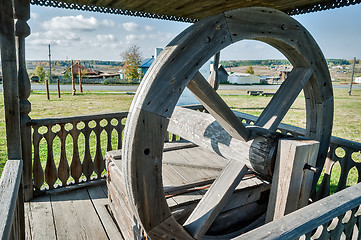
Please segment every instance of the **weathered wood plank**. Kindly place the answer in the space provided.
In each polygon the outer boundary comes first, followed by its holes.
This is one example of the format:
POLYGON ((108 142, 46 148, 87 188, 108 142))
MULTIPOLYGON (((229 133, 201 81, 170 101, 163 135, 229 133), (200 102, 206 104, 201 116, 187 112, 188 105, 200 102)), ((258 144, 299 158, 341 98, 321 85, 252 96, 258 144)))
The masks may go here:
MULTIPOLYGON (((27 204, 29 204, 28 213, 28 220, 30 227, 30 235, 27 236, 27 239, 31 239, 35 240, 39 239, 57 239, 55 225, 54 227, 54 222, 52 204, 49 196, 43 196, 41 197, 37 197, 27 204)), ((66 217, 64 214, 63 216, 65 219, 66 217)))
POLYGON ((263 111, 255 124, 255 125, 263 127, 272 131, 276 131, 280 123, 299 94, 312 75, 312 70, 308 68, 294 68, 290 74, 278 90, 275 95, 271 100, 263 111))
POLYGON ((107 239, 106 233, 92 204, 89 198, 90 197, 85 189, 76 191, 71 194, 51 196, 51 202, 53 210, 54 217, 54 221, 56 229, 57 239, 107 239))
POLYGON ((138 210, 134 213, 142 223, 144 230, 149 231, 161 223, 171 215, 169 208, 164 198, 164 194, 161 176, 161 163, 163 151, 164 137, 168 123, 168 119, 147 111, 139 109, 135 109, 136 112, 129 112, 134 115, 128 117, 126 131, 124 136, 127 140, 124 141, 124 146, 122 150, 123 166, 122 172, 124 173, 125 184, 127 185, 127 193, 131 207, 138 210), (133 123, 138 123, 138 127, 134 128, 128 123, 131 121, 136 121, 133 123))
POLYGON ((200 146, 205 149, 217 154, 227 159, 232 159, 246 164, 248 168, 252 169, 261 174, 266 179, 271 179, 272 173, 272 160, 275 150, 277 142, 276 139, 258 136, 253 140, 248 142, 244 142, 231 137, 215 120, 210 114, 200 112, 189 109, 178 107, 176 107, 170 120, 168 130, 200 146))
POLYGON ((106 206, 109 202, 107 198, 107 196, 103 191, 101 186, 97 186, 99 187, 94 187, 87 189, 88 193, 96 211, 109 239, 112 240, 118 240, 116 239, 122 240, 123 238, 121 234, 108 211, 107 212, 106 206))
POLYGON ((187 220, 184 224, 184 228, 196 239, 201 239, 211 225, 214 220, 225 205, 228 201, 232 194, 234 190, 248 170, 246 166, 236 161, 230 161, 220 175, 215 181, 202 199, 198 204, 195 209, 187 220))
POLYGON ((21 198, 19 203, 17 203, 19 197, 23 197, 23 195, 18 192, 23 190, 20 189, 21 185, 22 170, 23 164, 22 160, 8 160, 5 165, 3 172, 0 179, 0 216, 2 216, 0 219, 0 239, 8 239, 13 234, 17 237, 21 238, 21 232, 14 232, 14 228, 18 229, 20 223, 24 227, 24 216, 18 220, 16 214, 19 207, 23 210, 23 206, 16 206, 19 204, 25 204, 21 198))
POLYGON ((317 141, 307 140, 281 139, 279 144, 275 167, 275 171, 273 177, 268 210, 266 218, 266 222, 270 222, 307 205, 310 196, 313 176, 313 172, 304 168, 306 164, 313 166, 316 162, 319 144, 317 141))
POLYGON ((19 90, 17 78, 17 69, 14 26, 13 5, 13 1, 0 1, 0 17, 1 53, 1 58, 3 81, 4 107, 5 109, 6 134, 7 150, 8 159, 22 159, 21 152, 20 108, 19 103, 19 90))
POLYGON ((295 239, 317 227, 318 226, 330 221, 334 218, 343 214, 349 210, 359 206, 361 203, 361 183, 360 183, 330 196, 289 214, 281 218, 233 239, 241 240, 254 239, 295 239), (282 225, 282 228, 278 227, 282 225))
POLYGON ((250 133, 223 100, 209 84, 204 78, 201 73, 197 72, 190 82, 187 84, 187 88, 191 90, 192 92, 202 104, 218 122, 231 136, 239 140, 248 141, 250 137, 250 133))

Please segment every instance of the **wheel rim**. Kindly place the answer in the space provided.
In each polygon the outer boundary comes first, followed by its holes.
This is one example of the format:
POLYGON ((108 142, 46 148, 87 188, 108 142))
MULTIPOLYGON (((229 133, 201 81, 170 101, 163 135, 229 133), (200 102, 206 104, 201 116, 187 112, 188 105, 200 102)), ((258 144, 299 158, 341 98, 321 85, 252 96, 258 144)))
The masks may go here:
MULTIPOLYGON (((123 160, 123 170, 127 187, 128 198, 133 209, 136 220, 147 233, 166 232, 164 236, 175 234, 186 234, 185 230, 173 220, 164 196, 161 173, 163 142, 169 120, 179 97, 188 83, 202 65, 215 54, 230 44, 246 39, 255 39, 269 44, 277 49, 285 55, 294 67, 289 83, 297 82, 304 91, 306 102, 306 137, 320 141, 320 148, 316 167, 322 167, 327 151, 331 132, 333 113, 333 98, 331 81, 326 62, 320 49, 310 34, 297 21, 285 14, 274 9, 262 8, 246 8, 231 11, 199 21, 177 36, 163 51, 148 71, 141 84, 133 101, 128 118, 124 135, 123 160), (164 230, 164 224, 168 224, 168 230, 164 230)), ((274 131, 286 113, 279 113, 281 119, 276 121, 270 120, 269 114, 265 110, 261 115, 258 124, 274 131)), ((283 106, 287 113, 290 106, 283 106)), ((274 102, 280 101, 275 95, 274 102)), ((298 94, 294 93, 291 97, 295 98, 298 94)), ((274 110, 272 106, 265 109, 274 110)), ((289 85, 285 91, 290 90, 289 85)))

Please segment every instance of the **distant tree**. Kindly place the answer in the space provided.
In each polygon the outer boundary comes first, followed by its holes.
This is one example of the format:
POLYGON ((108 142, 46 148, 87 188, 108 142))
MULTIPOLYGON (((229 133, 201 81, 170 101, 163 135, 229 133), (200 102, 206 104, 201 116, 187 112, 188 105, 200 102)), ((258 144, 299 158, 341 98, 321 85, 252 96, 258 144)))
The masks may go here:
POLYGON ((249 66, 245 71, 245 73, 254 74, 254 71, 252 66, 249 66))
POLYGON ((35 75, 39 77, 39 81, 44 81, 46 74, 46 72, 45 72, 43 67, 39 66, 37 66, 34 71, 35 75))
POLYGON ((137 79, 141 78, 141 72, 139 71, 139 67, 141 63, 142 59, 141 53, 138 45, 133 45, 130 47, 121 54, 124 66, 124 74, 127 79, 131 81, 134 79, 137 79))

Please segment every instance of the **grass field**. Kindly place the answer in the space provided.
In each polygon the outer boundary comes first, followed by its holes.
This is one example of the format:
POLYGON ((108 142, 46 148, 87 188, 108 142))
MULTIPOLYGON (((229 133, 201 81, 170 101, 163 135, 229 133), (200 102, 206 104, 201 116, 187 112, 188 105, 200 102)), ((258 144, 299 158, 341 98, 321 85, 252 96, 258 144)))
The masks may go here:
MULTIPOLYGON (((134 95, 111 94, 99 92, 87 92, 73 96, 70 92, 62 94, 62 98, 58 99, 55 93, 51 94, 51 101, 46 100, 46 96, 37 92, 33 92, 29 99, 32 104, 32 110, 30 117, 34 119, 43 118, 72 116, 79 115, 96 114, 123 111, 128 111, 134 95)), ((352 96, 347 96, 347 90, 335 89, 335 109, 333 131, 333 135, 339 137, 354 141, 361 142, 361 90, 353 90, 352 96)), ((220 90, 219 93, 231 108, 235 110, 255 115, 259 115, 272 97, 256 96, 247 96, 246 91, 238 90, 220 90)), ((302 93, 297 99, 286 116, 283 122, 304 128, 306 123, 305 116, 305 107, 302 93)), ((6 162, 6 145, 5 126, 3 102, 3 97, 0 97, 0 104, 1 108, 0 113, 0 174, 6 162)), ((355 172, 355 176, 353 181, 357 181, 357 172, 355 172)), ((361 160, 360 153, 357 157, 361 160)))

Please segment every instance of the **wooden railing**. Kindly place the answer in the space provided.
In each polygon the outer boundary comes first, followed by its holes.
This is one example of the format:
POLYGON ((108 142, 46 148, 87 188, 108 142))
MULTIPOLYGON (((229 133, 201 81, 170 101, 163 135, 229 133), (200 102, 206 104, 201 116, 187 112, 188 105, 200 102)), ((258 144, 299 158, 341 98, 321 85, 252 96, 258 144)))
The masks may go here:
MULTIPOLYGON (((27 126, 32 128, 33 150, 33 164, 32 173, 35 192, 43 191, 98 179, 104 178, 105 174, 104 161, 104 152, 122 148, 122 138, 127 112, 71 117, 31 120, 27 126)), ((331 137, 330 149, 323 173, 321 177, 322 181, 314 198, 317 200, 330 195, 330 192, 336 192, 344 189, 347 185, 347 179, 350 169, 354 168, 358 172, 358 176, 361 176, 361 159, 354 154, 361 151, 361 143, 359 143, 335 137, 331 137), (340 180, 333 185, 330 183, 331 177, 337 170, 341 173, 340 180), (339 165, 338 168, 332 168, 335 164, 339 165)), ((301 136, 305 135, 305 130, 301 128, 285 124, 280 124, 279 131, 286 135, 301 136)), ((252 115, 236 112, 236 114, 245 124, 252 125, 258 118, 252 115)), ((176 136, 168 133, 165 137, 165 141, 174 141, 180 138, 176 136)), ((202 106, 198 105, 196 106, 186 106, 195 110, 204 110, 202 106)))
POLYGON ((22 178, 22 172, 23 164, 22 160, 8 160, 5 165, 5 167, 0 179, 0 239, 6 240, 9 239, 25 239, 24 210, 23 190, 21 184, 22 178))
MULTIPOLYGON (((358 179, 355 181, 360 182, 361 180, 361 143, 356 142, 331 136, 329 150, 324 168, 321 175, 320 182, 321 182, 317 190, 314 194, 313 199, 318 200, 328 196, 332 193, 342 190, 349 186, 348 181, 350 178, 349 174, 352 169, 357 172, 358 179), (333 181, 331 184, 331 176, 340 174, 338 181, 333 181)), ((305 136, 305 129, 286 124, 280 123, 278 131, 286 135, 299 136, 305 136)), ((243 113, 235 112, 238 118, 239 118, 246 124, 252 125, 257 121, 258 117, 243 113)))
POLYGON ((314 203, 289 214, 279 219, 262 226, 254 230, 242 235, 238 239, 308 239, 360 239, 361 235, 361 211, 360 207, 361 203, 361 183, 360 183, 342 191, 320 200, 314 203))
POLYGON ((105 169, 103 156, 105 151, 122 148, 122 136, 127 112, 97 115, 82 116, 46 119, 32 120, 27 126, 32 127, 33 161, 33 185, 36 192, 79 183, 103 178, 105 169))
MULTIPOLYGON (((128 112, 120 112, 107 114, 45 119, 31 120, 27 126, 32 128, 33 162, 33 166, 32 170, 35 193, 39 194, 44 191, 90 181, 105 178, 104 152, 122 148, 122 137, 126 119, 128 112)), ((169 134, 165 137, 165 141, 174 141, 178 139, 175 135, 169 134)))

